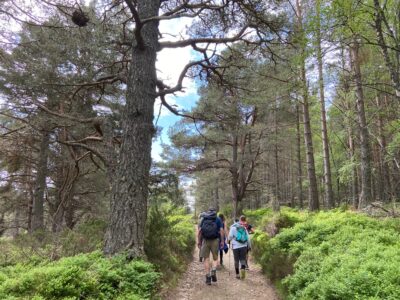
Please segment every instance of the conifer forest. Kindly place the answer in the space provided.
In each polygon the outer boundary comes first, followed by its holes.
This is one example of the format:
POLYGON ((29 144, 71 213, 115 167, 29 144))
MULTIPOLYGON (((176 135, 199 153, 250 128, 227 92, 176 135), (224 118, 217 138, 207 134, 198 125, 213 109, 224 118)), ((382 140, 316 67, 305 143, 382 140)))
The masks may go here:
POLYGON ((0 299, 44 300, 51 299, 167 299, 320 299, 400 299, 400 0, 0 0, 0 299), (226 238, 235 219, 244 215, 255 230, 251 232, 250 265, 246 279, 235 280, 231 245, 218 269, 217 289, 205 285, 203 265, 198 256, 199 215, 211 208, 225 216, 226 238))

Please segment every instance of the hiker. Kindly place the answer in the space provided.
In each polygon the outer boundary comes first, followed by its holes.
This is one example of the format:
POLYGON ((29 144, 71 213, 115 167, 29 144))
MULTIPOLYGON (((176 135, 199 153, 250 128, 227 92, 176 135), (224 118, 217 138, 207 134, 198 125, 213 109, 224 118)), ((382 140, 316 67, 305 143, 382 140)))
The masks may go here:
POLYGON ((236 278, 240 279, 244 279, 246 276, 246 258, 248 250, 251 249, 251 245, 248 232, 244 226, 240 224, 240 221, 236 219, 234 224, 230 228, 228 239, 230 243, 231 241, 233 251, 235 268, 236 278), (239 271, 239 264, 240 266, 240 274, 239 271))
POLYGON ((254 229, 252 225, 247 222, 246 216, 242 215, 240 218, 240 224, 244 226, 248 232, 250 234, 254 233, 254 229))
MULTIPOLYGON (((255 233, 252 225, 248 224, 247 219, 246 221, 246 216, 242 215, 239 222, 241 225, 245 227, 248 233, 249 234, 255 233)), ((248 252, 252 249, 248 247, 246 254, 246 270, 249 270, 248 259, 248 252)))
MULTIPOLYGON (((223 256, 224 252, 227 253, 229 248, 228 247, 227 243, 226 245, 227 234, 226 225, 226 221, 224 216, 221 212, 218 216, 220 219, 222 223, 222 226, 224 234, 223 239, 223 246, 220 246, 219 251, 220 265, 223 266, 223 256)), ((222 245, 222 243, 219 244, 222 245)))
POLYGON ((208 212, 206 212, 200 225, 198 235, 198 246, 200 249, 200 255, 204 261, 204 266, 206 274, 206 284, 211 286, 211 282, 217 282, 216 270, 218 263, 218 256, 219 248, 222 244, 223 247, 223 240, 224 234, 221 220, 217 216, 217 214, 214 208, 210 208, 208 212), (210 268, 210 252, 212 253, 212 257, 213 261, 210 268))

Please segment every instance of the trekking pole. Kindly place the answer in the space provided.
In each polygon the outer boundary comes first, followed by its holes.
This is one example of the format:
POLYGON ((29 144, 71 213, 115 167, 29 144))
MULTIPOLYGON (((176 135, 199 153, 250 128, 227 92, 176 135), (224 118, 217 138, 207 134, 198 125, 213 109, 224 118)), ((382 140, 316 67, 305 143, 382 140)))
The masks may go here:
POLYGON ((231 245, 229 242, 228 252, 228 275, 230 278, 231 263, 231 251, 229 251, 230 247, 231 249, 231 245))

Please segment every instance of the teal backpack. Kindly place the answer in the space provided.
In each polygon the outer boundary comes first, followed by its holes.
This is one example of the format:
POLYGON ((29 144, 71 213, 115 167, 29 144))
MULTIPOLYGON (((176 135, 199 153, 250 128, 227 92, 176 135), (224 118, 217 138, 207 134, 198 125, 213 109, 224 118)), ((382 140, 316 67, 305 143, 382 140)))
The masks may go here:
POLYGON ((237 231, 235 239, 240 243, 246 243, 248 240, 248 236, 245 227, 239 225, 236 227, 237 231))

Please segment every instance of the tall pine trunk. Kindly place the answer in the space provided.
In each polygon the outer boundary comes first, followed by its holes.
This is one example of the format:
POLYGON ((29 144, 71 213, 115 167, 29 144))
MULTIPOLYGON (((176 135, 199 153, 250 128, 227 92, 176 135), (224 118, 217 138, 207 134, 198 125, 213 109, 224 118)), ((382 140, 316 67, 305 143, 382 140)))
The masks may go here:
POLYGON ((318 68, 320 101, 321 109, 321 120, 322 136, 323 154, 324 176, 324 180, 325 200, 327 208, 334 208, 334 199, 332 185, 332 181, 330 161, 329 144, 329 140, 328 136, 326 119, 325 100, 324 86, 323 71, 323 63, 321 41, 321 28, 320 24, 321 18, 320 12, 321 6, 321 0, 316 0, 316 10, 317 14, 316 19, 317 26, 316 35, 317 56, 318 68))
POLYGON ((47 163, 48 159, 49 145, 49 132, 45 130, 41 134, 41 139, 39 149, 39 153, 37 171, 34 192, 32 210, 31 227, 31 232, 44 229, 44 196, 46 188, 46 179, 48 171, 47 163))
POLYGON ((371 156, 370 141, 365 112, 364 97, 362 85, 362 79, 359 55, 359 44, 356 37, 355 37, 350 47, 350 53, 351 63, 356 89, 355 93, 356 97, 356 105, 359 128, 360 142, 361 164, 361 194, 360 192, 358 207, 363 208, 372 201, 372 197, 371 156))
MULTIPOLYGON (((106 234, 104 252, 108 254, 114 254, 126 250, 131 257, 143 256, 144 252, 144 235, 147 212, 147 207, 149 172, 151 164, 151 154, 152 138, 155 132, 153 124, 154 105, 156 94, 156 69, 155 64, 158 45, 158 22, 153 21, 144 24, 140 31, 143 43, 134 41, 132 51, 132 58, 127 86, 126 104, 122 118, 122 124, 123 136, 119 159, 112 184, 109 227, 106 234)), ((159 0, 137 0, 137 12, 141 19, 157 16, 159 9, 159 0)))
MULTIPOLYGON (((354 208, 357 208, 359 204, 359 192, 358 179, 357 168, 353 163, 352 167, 352 180, 351 184, 352 198, 352 204, 354 208)), ((349 159, 353 162, 355 161, 355 150, 353 133, 353 129, 352 129, 350 124, 349 124, 348 130, 348 134, 349 154, 349 159)))
MULTIPOLYGON (((213 205, 218 212, 220 209, 220 203, 219 182, 219 178, 217 170, 214 170, 215 175, 216 179, 215 177, 214 197, 213 199, 214 201, 214 205, 213 205)), ((220 159, 219 158, 219 153, 217 148, 216 153, 216 160, 220 159)))
POLYGON ((280 195, 281 193, 280 189, 279 170, 279 162, 278 151, 279 153, 278 144, 278 127, 277 116, 278 104, 278 100, 279 99, 275 98, 274 120, 274 127, 275 143, 274 147, 275 165, 275 196, 273 197, 272 206, 273 211, 278 212, 280 211, 280 203, 281 199, 280 195))
POLYGON ((387 151, 387 144, 386 137, 384 131, 384 122, 383 117, 384 107, 381 100, 380 96, 376 97, 377 104, 376 102, 378 108, 380 112, 378 115, 378 131, 379 153, 380 164, 382 171, 382 176, 381 181, 382 179, 383 195, 383 199, 386 203, 394 197, 393 184, 390 176, 390 172, 391 168, 388 162, 385 158, 387 151))
POLYGON ((302 20, 302 7, 299 0, 296 1, 298 24, 298 31, 300 42, 301 51, 300 74, 301 85, 302 99, 303 115, 304 131, 304 138, 306 151, 306 155, 307 171, 309 183, 309 208, 312 212, 319 209, 318 189, 315 171, 314 153, 310 120, 309 107, 309 99, 306 73, 305 56, 306 39, 303 27, 302 20))
POLYGON ((299 106, 300 105, 296 104, 296 142, 297 162, 297 168, 298 172, 297 176, 298 194, 298 199, 300 208, 303 208, 303 189, 302 184, 303 186, 302 179, 302 168, 301 147, 301 137, 300 124, 301 120, 299 106))
POLYGON ((237 133, 234 133, 232 139, 232 161, 230 169, 231 175, 231 184, 232 196, 233 216, 231 217, 235 218, 238 217, 239 211, 238 203, 239 193, 238 186, 239 182, 238 161, 238 138, 236 134, 237 133))

